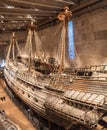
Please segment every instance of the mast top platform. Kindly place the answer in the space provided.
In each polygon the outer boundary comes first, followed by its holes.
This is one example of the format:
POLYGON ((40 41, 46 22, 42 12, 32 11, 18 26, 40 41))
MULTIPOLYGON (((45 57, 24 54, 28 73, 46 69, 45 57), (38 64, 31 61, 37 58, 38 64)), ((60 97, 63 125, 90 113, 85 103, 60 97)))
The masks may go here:
POLYGON ((15 38, 16 36, 15 37, 15 32, 12 32, 12 34, 11 38, 15 38))
POLYGON ((32 20, 29 26, 28 25, 29 29, 33 30, 37 27, 34 25, 34 21, 32 20))
POLYGON ((72 16, 72 12, 68 9, 70 8, 66 6, 64 7, 64 11, 60 12, 57 17, 59 20, 63 21, 70 18, 72 16))

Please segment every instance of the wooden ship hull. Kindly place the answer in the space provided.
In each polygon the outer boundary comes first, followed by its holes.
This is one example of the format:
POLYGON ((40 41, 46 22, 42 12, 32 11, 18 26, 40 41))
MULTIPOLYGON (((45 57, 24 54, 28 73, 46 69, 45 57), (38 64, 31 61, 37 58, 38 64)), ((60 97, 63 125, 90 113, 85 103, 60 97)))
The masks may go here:
POLYGON ((4 74, 7 84, 16 95, 33 109, 38 114, 46 119, 66 128, 70 128, 72 124, 72 122, 76 122, 87 126, 92 128, 97 126, 100 120, 103 120, 104 117, 106 117, 107 107, 107 101, 106 94, 91 92, 93 91, 89 91, 70 89, 62 89, 54 88, 50 86, 46 85, 46 79, 39 79, 37 80, 41 82, 36 83, 36 79, 38 75, 34 75, 28 74, 25 72, 22 73, 22 71, 17 70, 17 65, 14 65, 12 61, 9 64, 5 66, 4 70, 4 74))

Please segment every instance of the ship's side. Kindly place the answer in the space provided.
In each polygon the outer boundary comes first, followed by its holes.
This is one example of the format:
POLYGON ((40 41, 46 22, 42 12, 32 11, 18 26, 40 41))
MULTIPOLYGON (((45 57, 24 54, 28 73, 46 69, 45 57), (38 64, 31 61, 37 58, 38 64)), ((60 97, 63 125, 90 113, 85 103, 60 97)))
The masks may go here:
MULTIPOLYGON (((55 91, 53 91, 53 92, 45 87, 45 85, 38 83, 34 82, 37 80, 33 78, 35 77, 33 76, 29 74, 29 75, 26 73, 22 73, 18 72, 17 67, 13 65, 12 64, 14 63, 10 63, 10 65, 6 65, 4 69, 4 73, 5 79, 8 85, 15 94, 23 101, 27 104, 37 113, 41 116, 57 124, 67 127, 69 125, 70 121, 64 120, 62 118, 58 118, 58 116, 56 116, 56 118, 51 115, 49 115, 49 111, 48 113, 47 109, 45 105, 46 103, 46 100, 52 96, 56 95, 57 97, 62 95, 60 94, 62 93, 55 91)), ((44 82, 43 80, 42 82, 44 82)))
POLYGON ((70 128, 73 122, 82 123, 80 124, 86 125, 90 127, 96 127, 100 119, 104 117, 107 109, 106 104, 107 104, 106 100, 106 96, 102 94, 93 93, 88 91, 87 92, 78 90, 64 90, 66 89, 61 90, 56 88, 52 88, 46 85, 46 79, 42 79, 41 82, 37 83, 36 78, 37 80, 37 75, 33 75, 29 74, 29 75, 25 72, 21 73, 18 69, 17 71, 18 66, 11 62, 5 66, 4 70, 4 74, 6 81, 8 85, 15 94, 23 101, 27 104, 37 113, 41 116, 48 120, 53 122, 66 128, 70 128))

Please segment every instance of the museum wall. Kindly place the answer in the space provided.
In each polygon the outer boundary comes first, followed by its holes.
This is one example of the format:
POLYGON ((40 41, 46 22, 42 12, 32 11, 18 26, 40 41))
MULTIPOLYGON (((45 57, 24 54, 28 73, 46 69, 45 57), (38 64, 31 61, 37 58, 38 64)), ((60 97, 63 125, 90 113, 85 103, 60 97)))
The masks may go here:
POLYGON ((74 25, 74 32, 75 48, 75 52, 76 56, 74 60, 75 61, 71 61, 71 66, 73 63, 73 65, 78 67, 83 66, 96 65, 103 64, 107 64, 107 9, 100 9, 83 15, 73 19, 74 25))

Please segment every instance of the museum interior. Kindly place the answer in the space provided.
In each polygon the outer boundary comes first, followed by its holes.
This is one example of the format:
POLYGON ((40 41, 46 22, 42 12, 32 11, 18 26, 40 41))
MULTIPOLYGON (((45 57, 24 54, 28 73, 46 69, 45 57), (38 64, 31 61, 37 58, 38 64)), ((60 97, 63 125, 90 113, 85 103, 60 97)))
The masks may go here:
POLYGON ((107 130, 107 79, 107 13, 107 0, 0 0, 0 130, 107 130))

